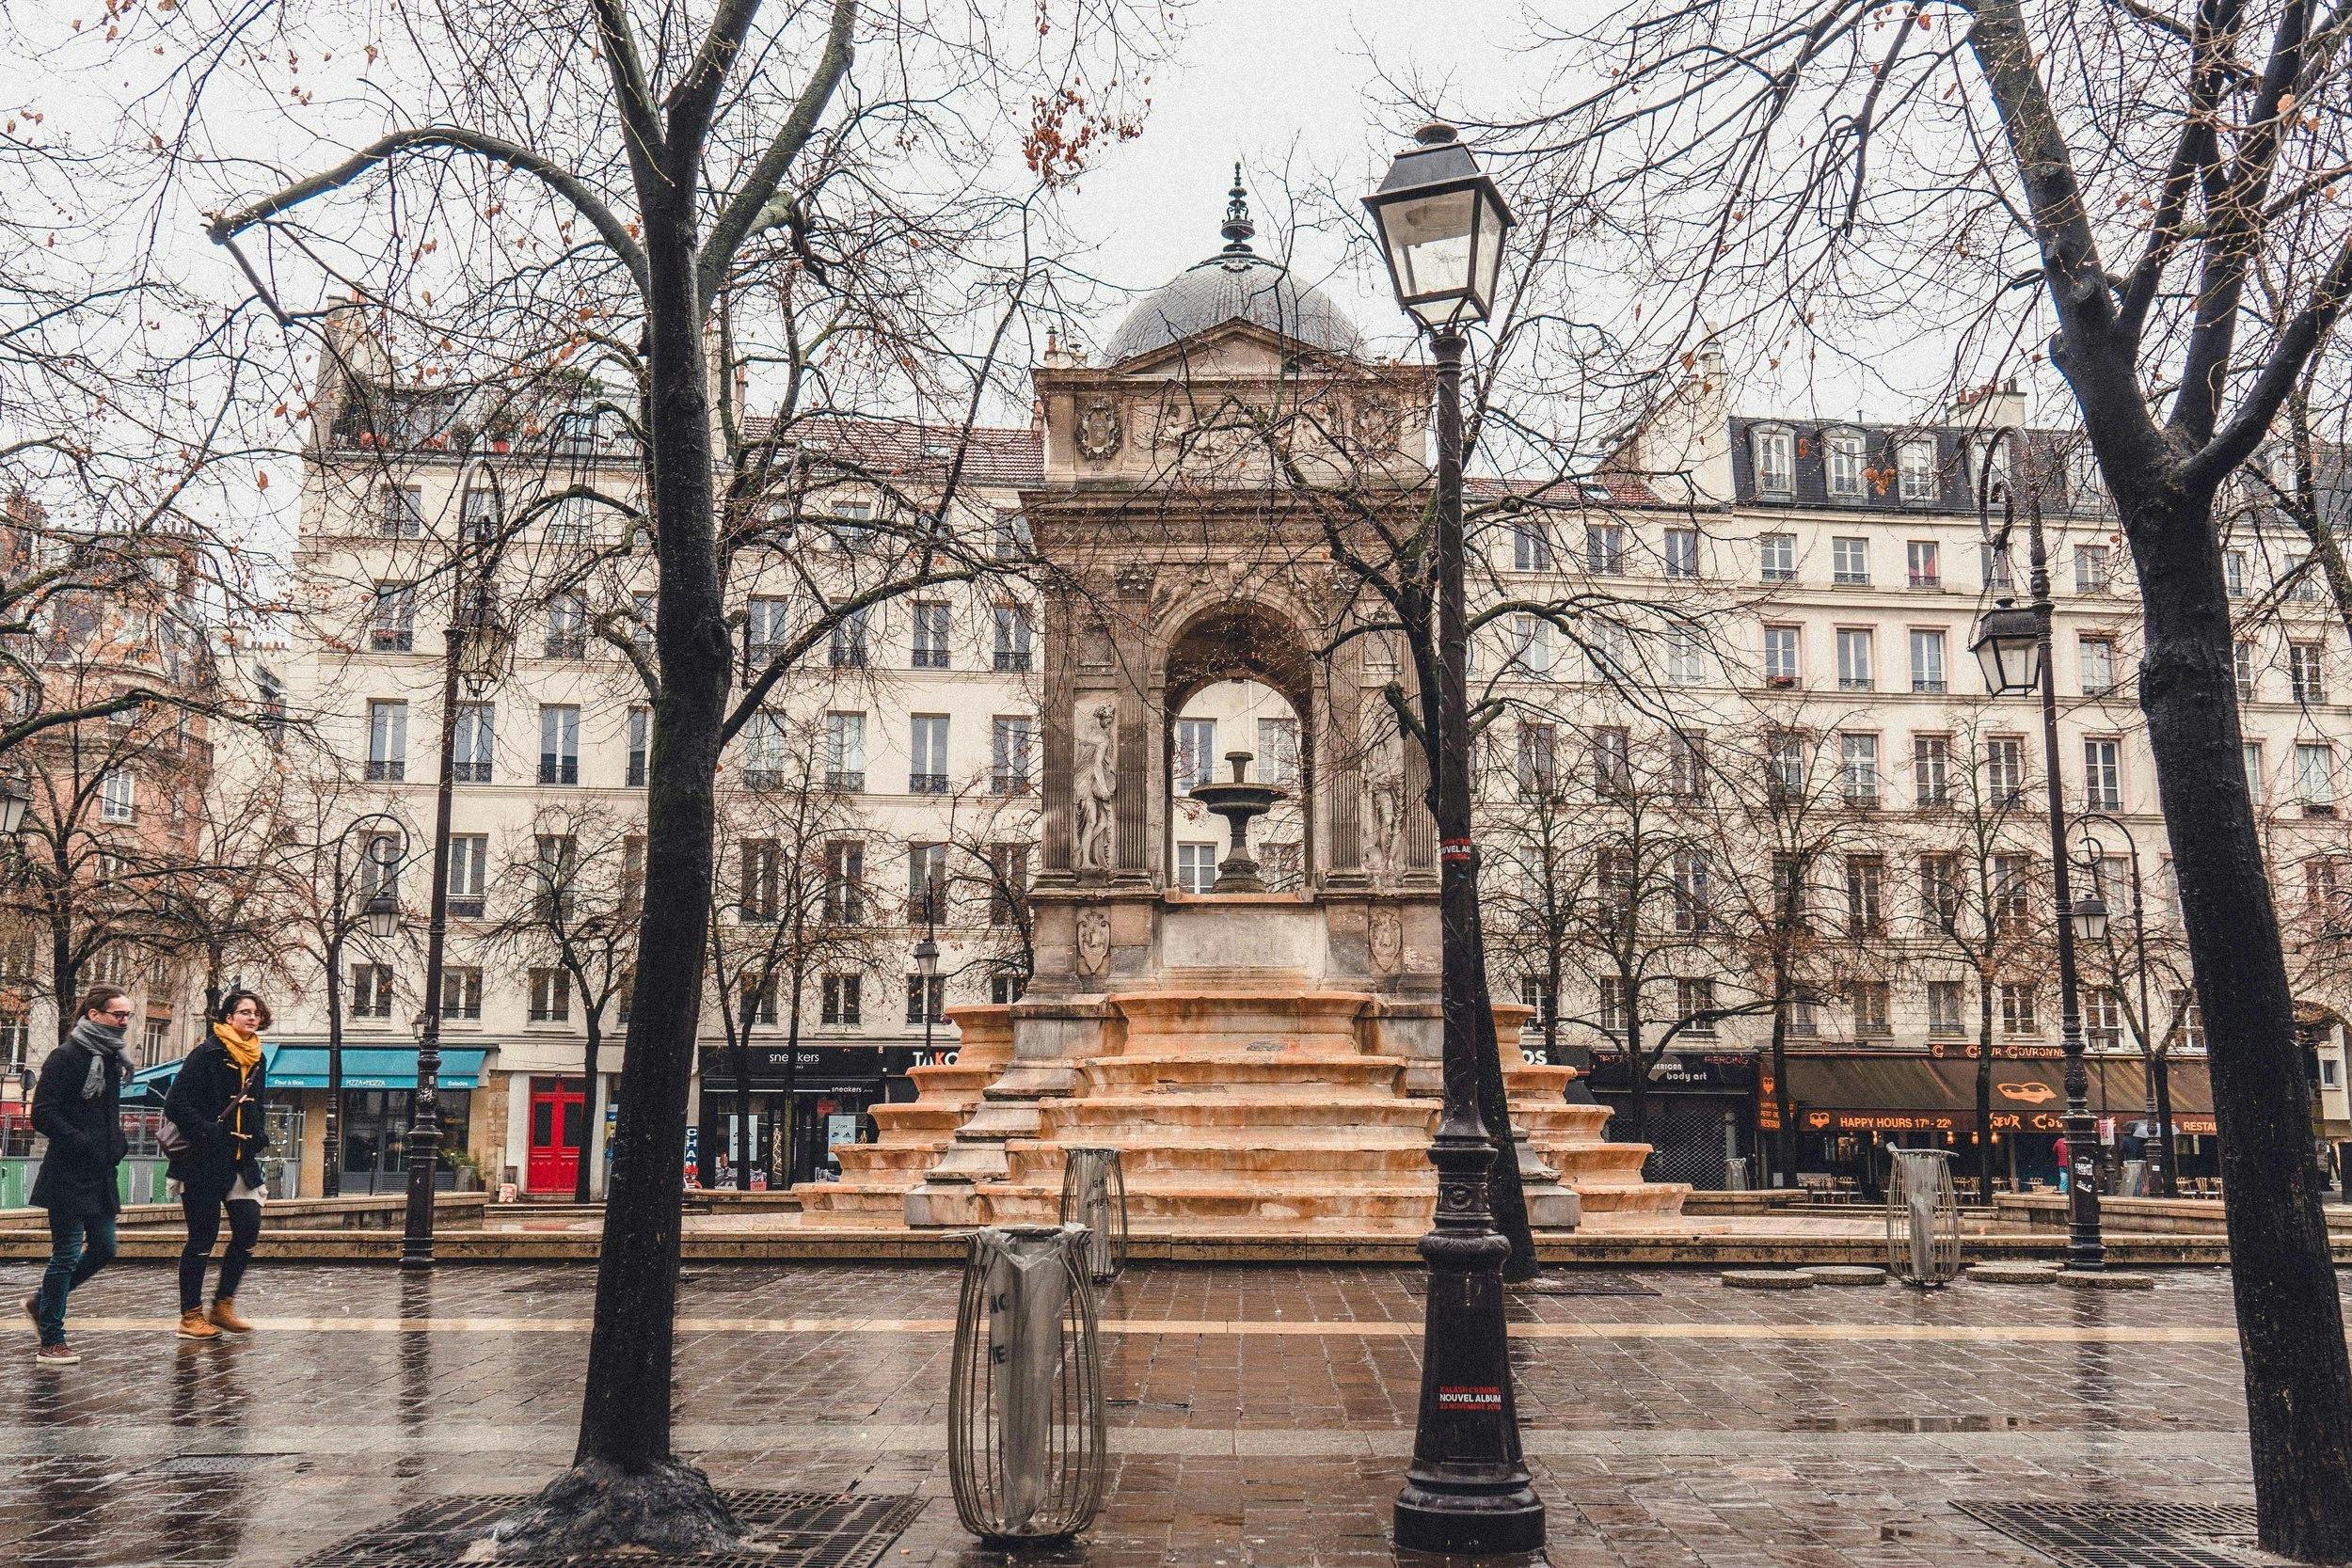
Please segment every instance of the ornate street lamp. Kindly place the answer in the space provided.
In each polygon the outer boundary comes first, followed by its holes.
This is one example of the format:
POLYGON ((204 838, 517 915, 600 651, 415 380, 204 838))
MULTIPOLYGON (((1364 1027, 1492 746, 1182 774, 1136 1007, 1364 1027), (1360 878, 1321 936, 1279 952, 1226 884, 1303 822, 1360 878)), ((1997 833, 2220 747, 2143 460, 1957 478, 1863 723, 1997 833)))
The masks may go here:
POLYGON ((401 917, 396 890, 397 865, 406 851, 406 829, 387 812, 363 815, 344 826, 334 841, 331 892, 332 901, 324 953, 327 1011, 327 1085, 323 1138, 321 1194, 327 1197, 340 1197, 342 1170, 342 946, 356 926, 364 928, 373 941, 388 941, 398 934, 401 917), (355 920, 343 858, 355 833, 364 828, 371 830, 364 854, 375 869, 371 894, 358 904, 355 920))
POLYGON ((1429 1157, 1438 1173, 1435 1225, 1419 1245, 1429 1271, 1415 1454, 1394 1508, 1395 1544, 1405 1550, 1479 1555, 1539 1550, 1544 1541, 1544 1513, 1522 1456, 1508 1361, 1502 1273, 1509 1243, 1494 1230, 1487 1187, 1497 1149, 1477 1106, 1477 897, 1471 836, 1460 388, 1464 326, 1485 320, 1491 309, 1510 214, 1500 194, 1450 125, 1423 126, 1367 201, 1400 304, 1428 334, 1435 368, 1437 455, 1433 520, 1438 599, 1437 721, 1430 750, 1437 769, 1436 827, 1440 844, 1444 1107, 1429 1157))
MULTIPOLYGON (((2068 1268, 2088 1271, 2105 1268, 2097 1182, 2096 1127, 2089 1107, 2076 954, 2077 906, 2072 895, 2059 759, 2057 704, 2051 650, 2054 611, 2040 498, 2024 433, 2012 427, 1995 431, 1986 445, 1977 493, 1980 530, 1992 543, 1991 512, 1996 500, 2003 515, 1996 546, 2005 549, 2015 521, 2018 490, 2023 486, 2029 546, 2029 603, 2023 610, 2003 599, 1984 616, 1971 643, 1994 695, 2038 690, 2042 711, 2046 812, 2051 850, 2054 902, 2066 1101, 2063 1123, 2070 1169, 2068 1268), (2016 448, 2016 461, 2002 463, 2000 451, 2005 443, 2016 448)), ((2105 909, 2093 896, 2096 911, 2084 915, 2104 927, 2105 909)))
MULTIPOLYGON (((421 1270, 433 1267, 434 1199, 441 1141, 437 1111, 441 1001, 446 944, 449 865, 454 776, 454 745, 459 682, 477 698, 504 677, 515 639, 497 612, 492 577, 501 543, 494 529, 482 539, 461 542, 456 573, 458 606, 448 631, 444 665, 424 985, 411 1118, 406 1148, 408 1162, 402 1269, 421 1270), (467 581, 464 569, 469 556, 475 556, 473 579, 467 581)), ((492 516, 502 516, 496 469, 478 459, 458 485, 462 497, 478 482, 487 485, 493 496, 492 516)))
POLYGON ((1995 695, 2027 693, 2039 688, 2042 673, 2042 621, 2033 610, 2016 608, 2012 600, 2002 597, 1983 618, 1971 646, 1979 660, 1989 692, 1995 695))
POLYGON ((2092 890, 2075 898, 2067 915, 2076 947, 2104 941, 2108 929, 2108 911, 2104 900, 2092 890))
POLYGON ((13 837, 21 831, 31 799, 29 786, 21 775, 11 772, 5 777, 0 777, 0 837, 13 837))
MULTIPOLYGON (((2105 844, 2091 830, 2098 828, 2112 830, 2123 844, 2129 878, 2128 909, 2138 1015, 2136 1030, 2143 1065, 2143 1112, 2151 1134, 2144 1146, 2152 1196, 2173 1196, 2176 1164, 2171 1145, 2169 1057, 2149 1036, 2153 1023, 2149 996, 2146 927, 2141 878, 2141 864, 2133 834, 2118 817, 2099 810, 2078 814, 2073 826, 2083 841, 2082 867, 2095 879, 2105 860, 2105 844)), ((2108 948, 2109 923, 2102 917, 2095 934, 2077 933, 2078 937, 2108 948)), ((2106 906, 2093 892, 2092 898, 2104 917, 2106 906)))

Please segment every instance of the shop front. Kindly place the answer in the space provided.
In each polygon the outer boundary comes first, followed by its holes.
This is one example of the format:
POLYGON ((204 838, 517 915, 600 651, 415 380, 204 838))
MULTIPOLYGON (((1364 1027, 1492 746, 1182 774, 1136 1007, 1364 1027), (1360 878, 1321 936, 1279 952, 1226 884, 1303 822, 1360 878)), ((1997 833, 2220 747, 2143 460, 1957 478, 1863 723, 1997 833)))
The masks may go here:
MULTIPOLYGON (((1789 1090, 1800 1175, 1871 1196, 1881 1190, 1889 1146, 1945 1148, 1959 1155, 1955 1174, 1964 1178, 1975 1168, 1979 1062, 1974 1046, 1937 1043, 1923 1051, 1793 1051, 1788 1053, 1789 1090)), ((1992 1062, 1991 1139, 1995 1184, 2020 1190, 2055 1185, 2058 1172, 2055 1146, 2064 1128, 2063 1055, 2056 1047, 2026 1046, 1997 1054, 1992 1062)), ((2112 1164, 2148 1131, 2146 1069, 2137 1054, 2088 1055, 2088 1103, 2099 1129, 2101 1147, 2112 1164)), ((2200 1055, 2168 1062, 2168 1082, 2184 1177, 2210 1173, 2215 1122, 2204 1059, 2200 1055)), ((1767 1132, 1777 1128, 1776 1100, 1767 1069, 1758 1117, 1767 1132)))
POLYGON ((1644 1126, 1635 1130, 1629 1116, 1631 1087, 1626 1055, 1600 1048, 1591 1053, 1588 1083, 1593 1099, 1613 1110, 1608 1136, 1618 1141, 1648 1142, 1653 1149, 1643 1173, 1649 1181, 1683 1181, 1705 1191, 1753 1183, 1757 1073, 1756 1057, 1745 1052, 1669 1052, 1649 1067, 1644 1100, 1644 1126))
MULTIPOLYGON (((697 1185, 733 1188, 737 1165, 749 1155, 752 1191, 824 1179, 839 1171, 829 1151, 836 1145, 872 1140, 875 1127, 866 1113, 875 1103, 913 1098, 905 1071, 922 1058, 921 1051, 898 1047, 804 1045, 799 1047, 755 1045, 739 1053, 725 1047, 705 1047, 700 1053, 700 1113, 691 1164, 697 1185)), ((950 1044, 933 1053, 946 1060, 953 1050, 950 1044)))

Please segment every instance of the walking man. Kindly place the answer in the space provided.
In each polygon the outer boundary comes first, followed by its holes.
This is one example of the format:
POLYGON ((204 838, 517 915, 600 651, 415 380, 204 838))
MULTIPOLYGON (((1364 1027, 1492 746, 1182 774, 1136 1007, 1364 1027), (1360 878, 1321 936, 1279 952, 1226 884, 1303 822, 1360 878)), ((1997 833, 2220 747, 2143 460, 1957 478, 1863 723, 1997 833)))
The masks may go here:
POLYGON ((47 1211, 53 1250, 40 1288, 23 1306, 40 1334, 36 1364, 62 1368, 81 1359, 65 1340, 67 1296, 101 1270, 116 1255, 117 1168, 128 1149, 119 1122, 119 1093, 133 1068, 125 1035, 133 1012, 129 997, 120 988, 98 984, 83 996, 79 1019, 67 1039, 49 1054, 40 1071, 31 1112, 32 1128, 49 1141, 30 1198, 47 1211))

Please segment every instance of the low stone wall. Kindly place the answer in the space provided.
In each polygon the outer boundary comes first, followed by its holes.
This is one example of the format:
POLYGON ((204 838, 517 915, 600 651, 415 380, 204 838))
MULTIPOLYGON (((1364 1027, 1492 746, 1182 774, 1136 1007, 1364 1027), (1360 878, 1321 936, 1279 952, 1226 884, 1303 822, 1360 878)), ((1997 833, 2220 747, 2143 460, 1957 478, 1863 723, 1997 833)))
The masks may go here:
MULTIPOLYGON (((388 1194, 332 1198, 268 1199, 265 1204, 264 1228, 316 1230, 402 1230, 405 1227, 405 1195, 388 1194)), ((489 1199, 484 1193, 438 1192, 435 1203, 437 1227, 480 1228, 489 1199)), ((179 1227, 183 1218, 178 1203, 135 1203, 123 1207, 117 1223, 124 1231, 159 1227, 179 1227)), ((0 1230, 46 1230, 46 1212, 33 1207, 0 1211, 0 1230)))
MULTIPOLYGON (((2217 1198, 2167 1198, 2103 1196, 2100 1206, 2103 1230, 2142 1234, 2217 1236, 2227 1234, 2222 1202, 2217 1198)), ((1995 1195, 1994 1225, 2012 1229, 2062 1232, 2068 1227, 2067 1195, 2051 1192, 1995 1195)), ((2337 1238, 2352 1238, 2352 1207, 2328 1206, 2323 1210, 2330 1233, 2337 1238)))

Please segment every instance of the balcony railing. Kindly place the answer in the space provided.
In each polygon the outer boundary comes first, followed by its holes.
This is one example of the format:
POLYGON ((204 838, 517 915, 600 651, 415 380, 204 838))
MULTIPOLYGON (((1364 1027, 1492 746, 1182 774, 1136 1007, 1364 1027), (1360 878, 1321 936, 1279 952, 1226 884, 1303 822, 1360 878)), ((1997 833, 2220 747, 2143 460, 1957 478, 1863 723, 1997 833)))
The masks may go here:
POLYGON ((945 795, 948 788, 948 776, 944 773, 910 773, 908 789, 910 794, 945 795))

